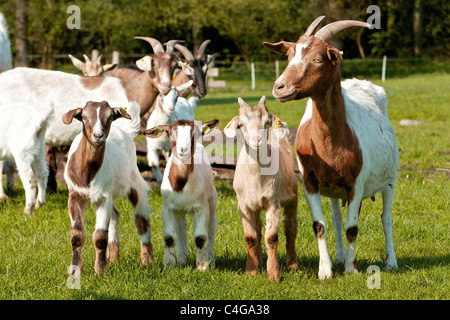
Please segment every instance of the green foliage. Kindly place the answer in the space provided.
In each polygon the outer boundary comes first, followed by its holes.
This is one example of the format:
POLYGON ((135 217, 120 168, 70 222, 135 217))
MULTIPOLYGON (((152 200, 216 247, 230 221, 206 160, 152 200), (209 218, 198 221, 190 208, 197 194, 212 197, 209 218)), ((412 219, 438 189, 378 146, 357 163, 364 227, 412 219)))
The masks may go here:
MULTIPOLYGON (((345 19, 367 20, 366 8, 374 3, 370 0, 356 2, 348 0, 320 1, 257 0, 246 1, 236 0, 145 0, 141 1, 127 0, 114 1, 110 0, 80 0, 75 2, 81 9, 81 30, 66 28, 66 21, 70 14, 66 12, 67 6, 74 4, 69 1, 43 0, 28 0, 28 53, 42 55, 40 60, 31 61, 32 65, 47 68, 54 67, 54 57, 60 55, 75 54, 79 56, 83 53, 96 49, 105 54, 111 54, 114 49, 124 54, 145 54, 151 50, 145 44, 132 38, 137 35, 154 37, 163 42, 173 39, 183 39, 190 48, 197 48, 205 38, 214 39, 209 50, 219 53, 218 60, 229 60, 238 59, 248 64, 251 60, 273 60, 275 56, 262 46, 263 41, 277 42, 281 40, 294 41, 302 34, 315 17, 323 14, 327 16, 325 23, 345 19)), ((381 10, 382 30, 362 30, 350 29, 338 35, 335 40, 340 49, 346 51, 346 58, 360 58, 360 50, 364 50, 367 57, 378 58, 386 54, 390 57, 409 57, 415 55, 413 51, 414 39, 413 21, 414 17, 414 1, 403 0, 399 1, 380 0, 376 2, 381 10), (358 50, 357 43, 360 40, 362 46, 358 50)), ((448 42, 450 26, 449 14, 450 10, 450 2, 443 0, 421 1, 421 56, 448 56, 449 48, 448 42)), ((4 0, 0 5, 0 11, 4 12, 8 22, 13 52, 15 52, 15 0, 4 0)))
MULTIPOLYGON (((380 217, 382 209, 381 197, 377 194, 375 202, 365 200, 362 207, 357 244, 357 256, 360 274, 346 275, 342 265, 334 265, 336 277, 322 283, 317 280, 319 255, 307 204, 300 188, 298 213, 299 223, 297 243, 299 270, 293 273, 286 269, 284 226, 280 226, 278 255, 281 267, 281 281, 273 283, 268 281, 265 265, 255 277, 246 276, 246 249, 232 181, 228 179, 215 179, 219 197, 216 214, 218 221, 215 252, 216 268, 207 272, 200 272, 195 269, 195 246, 192 239, 192 218, 187 218, 190 252, 187 267, 167 268, 163 266, 163 244, 160 193, 154 189, 150 193, 152 236, 154 248, 154 261, 147 269, 141 266, 139 260, 140 247, 131 206, 125 199, 117 201, 116 205, 120 212, 121 255, 119 261, 110 265, 107 274, 100 278, 96 277, 93 269, 95 252, 91 238, 95 224, 95 215, 92 207, 88 207, 85 220, 87 233, 84 251, 85 266, 79 290, 67 288, 67 270, 71 258, 70 235, 70 222, 67 210, 67 191, 63 182, 59 182, 58 193, 48 195, 47 203, 32 216, 24 215, 25 195, 18 180, 8 201, 0 201, 0 299, 79 299, 88 300, 111 299, 209 299, 213 300, 222 299, 362 299, 366 300, 387 299, 449 299, 450 249, 448 234, 450 223, 448 195, 450 191, 449 177, 450 147, 448 124, 450 110, 448 85, 450 78, 449 74, 417 75, 401 79, 392 79, 380 84, 385 88, 388 96, 390 118, 396 132, 400 151, 400 167, 393 212, 393 236, 399 267, 399 272, 387 272, 383 270, 384 250, 384 237, 380 217), (369 289, 366 284, 369 277, 365 270, 372 264, 380 267, 381 289, 369 289), (399 127, 399 121, 404 118, 420 120, 427 124, 416 127, 399 127)), ((195 115, 200 120, 220 119, 222 128, 238 111, 237 97, 241 96, 251 104, 256 104, 262 94, 267 95, 269 110, 288 122, 290 127, 297 127, 304 110, 305 100, 280 104, 271 97, 271 86, 268 81, 256 91, 245 90, 232 92, 213 91, 201 100, 195 115)), ((322 202, 327 230, 328 249, 333 261, 335 253, 335 238, 328 201, 324 198, 322 202)))

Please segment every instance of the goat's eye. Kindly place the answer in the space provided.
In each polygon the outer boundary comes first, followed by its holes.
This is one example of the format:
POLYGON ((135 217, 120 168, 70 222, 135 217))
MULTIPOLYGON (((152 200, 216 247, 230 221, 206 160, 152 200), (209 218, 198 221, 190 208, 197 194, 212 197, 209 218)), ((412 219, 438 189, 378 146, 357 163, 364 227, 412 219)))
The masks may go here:
POLYGON ((320 58, 315 58, 312 60, 316 63, 321 63, 324 61, 320 58))

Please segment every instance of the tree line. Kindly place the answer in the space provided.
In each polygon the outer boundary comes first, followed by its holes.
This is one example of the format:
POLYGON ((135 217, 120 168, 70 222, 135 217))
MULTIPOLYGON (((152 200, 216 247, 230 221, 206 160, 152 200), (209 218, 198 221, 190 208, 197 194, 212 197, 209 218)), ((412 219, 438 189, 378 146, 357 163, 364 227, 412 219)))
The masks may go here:
POLYGON ((345 58, 377 58, 386 55, 393 57, 449 56, 450 2, 446 0, 333 0, 226 0, 75 0, 71 1, 51 0, 3 0, 0 7, 8 22, 13 54, 16 58, 15 65, 27 65, 30 54, 38 54, 41 58, 38 67, 53 68, 55 55, 69 53, 80 56, 95 48, 106 54, 116 50, 122 53, 146 54, 150 51, 145 43, 133 39, 134 35, 155 37, 163 43, 171 39, 186 39, 186 46, 195 52, 204 39, 213 39, 207 52, 218 52, 218 60, 232 61, 275 60, 274 54, 263 48, 262 41, 276 42, 282 40, 295 41, 318 15, 326 15, 325 24, 338 20, 351 19, 366 21, 371 15, 366 9, 373 4, 380 8, 380 30, 366 30, 355 28, 338 35, 333 41, 345 54, 345 58), (69 29, 66 23, 71 14, 66 11, 70 4, 80 8, 80 29, 69 29))

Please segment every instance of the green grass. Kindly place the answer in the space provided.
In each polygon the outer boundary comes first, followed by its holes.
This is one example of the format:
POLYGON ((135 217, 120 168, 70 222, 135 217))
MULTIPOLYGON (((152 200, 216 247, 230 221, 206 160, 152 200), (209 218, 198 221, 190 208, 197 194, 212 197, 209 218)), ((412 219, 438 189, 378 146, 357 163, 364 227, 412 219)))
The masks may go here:
MULTIPOLYGON (((57 194, 48 194, 46 205, 31 216, 24 215, 25 198, 21 183, 17 181, 8 201, 0 201, 0 299, 247 299, 368 299, 450 299, 450 251, 449 230, 450 226, 449 203, 450 188, 448 171, 450 164, 449 114, 450 108, 450 75, 434 74, 388 80, 382 84, 388 94, 390 118, 396 132, 400 149, 400 169, 393 212, 395 246, 399 268, 399 272, 387 272, 383 270, 384 250, 384 237, 380 217, 382 208, 381 195, 375 201, 365 200, 361 211, 357 244, 357 256, 360 274, 348 276, 341 265, 335 265, 335 278, 320 283, 317 278, 319 254, 306 201, 300 191, 298 199, 299 228, 296 245, 298 254, 299 270, 293 273, 286 269, 284 227, 280 226, 280 243, 278 255, 281 266, 281 281, 269 283, 264 265, 257 276, 248 277, 245 270, 246 252, 241 224, 231 180, 215 180, 219 198, 216 215, 218 220, 215 251, 216 268, 205 273, 195 270, 194 244, 190 236, 190 254, 187 267, 167 268, 163 266, 163 247, 162 224, 160 216, 161 194, 153 189, 149 197, 152 208, 151 219, 154 263, 145 269, 139 263, 140 246, 134 222, 131 206, 126 200, 117 201, 117 207, 122 213, 120 220, 121 254, 119 261, 110 265, 107 274, 98 279, 93 270, 95 252, 91 237, 95 223, 95 214, 91 206, 86 213, 87 240, 84 249, 85 266, 81 282, 81 289, 69 289, 67 285, 67 270, 71 260, 70 223, 67 210, 67 192, 64 183, 60 181, 57 194), (371 264, 381 267, 381 289, 369 289, 366 284, 370 276, 366 271, 371 264), (399 121, 404 118, 417 119, 427 124, 416 127, 399 127, 399 121)), ((196 116, 199 121, 219 117, 221 129, 238 111, 237 97, 240 96, 250 104, 256 104, 263 94, 267 96, 269 109, 292 127, 297 127, 305 107, 305 100, 282 104, 272 99, 270 82, 258 83, 257 90, 253 91, 240 82, 224 90, 211 90, 198 106, 196 116)), ((335 240, 328 201, 324 198, 322 203, 328 228, 327 239, 330 256, 334 262, 335 240)), ((192 236, 192 219, 188 218, 189 235, 192 236)))

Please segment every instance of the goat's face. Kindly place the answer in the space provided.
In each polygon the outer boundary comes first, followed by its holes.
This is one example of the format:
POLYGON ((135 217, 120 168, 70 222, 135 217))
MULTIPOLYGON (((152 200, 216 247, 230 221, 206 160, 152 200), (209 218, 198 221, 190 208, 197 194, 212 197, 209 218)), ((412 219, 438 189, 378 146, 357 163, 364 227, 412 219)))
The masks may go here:
POLYGON ((144 131, 144 133, 147 137, 156 138, 165 133, 168 135, 171 145, 173 155, 184 163, 189 164, 193 163, 192 160, 195 153, 195 148, 196 140, 202 135, 206 134, 216 127, 218 126, 219 120, 216 119, 203 123, 201 129, 199 129, 192 120, 185 120, 177 119, 170 125, 161 125, 144 131))
POLYGON ((111 64, 113 65, 107 64, 103 66, 102 67, 101 60, 102 55, 99 56, 95 62, 91 61, 88 56, 84 54, 85 62, 80 61, 80 60, 73 56, 69 54, 69 56, 74 66, 78 68, 78 69, 82 71, 84 76, 99 76, 103 74, 105 72, 110 71, 117 67, 117 64, 111 64))
POLYGON ((288 56, 288 64, 285 70, 275 82, 273 88, 273 96, 281 102, 284 102, 322 94, 340 74, 339 64, 340 60, 339 50, 317 38, 303 35, 296 43, 282 41, 275 44, 263 43, 266 47, 273 51, 284 53, 288 56))
POLYGON ((182 64, 182 69, 184 73, 188 76, 188 78, 193 80, 193 84, 190 88, 191 92, 196 96, 202 99, 207 93, 206 81, 206 77, 208 69, 208 65, 212 62, 215 56, 208 55, 207 59, 202 58, 190 60, 182 64))
POLYGON ((66 124, 70 124, 74 118, 82 122, 83 126, 83 134, 94 147, 99 147, 104 143, 109 133, 112 121, 122 117, 129 119, 132 119, 127 113, 124 108, 111 108, 107 101, 97 102, 88 101, 84 108, 79 108, 71 110, 63 115, 63 122, 66 124))
POLYGON ((171 89, 171 85, 172 79, 173 74, 178 65, 179 58, 172 53, 163 52, 159 52, 151 56, 146 56, 136 62, 137 65, 141 70, 149 72, 150 78, 152 78, 156 87, 160 93, 164 95, 168 94, 171 89))
MULTIPOLYGON (((240 106, 239 112, 239 116, 234 117, 227 125, 224 130, 224 133, 229 137, 235 137, 237 129, 240 129, 243 135, 246 144, 251 148, 257 150, 265 146, 271 138, 272 131, 271 128, 281 128, 286 126, 275 116, 269 113, 265 104, 267 97, 263 96, 257 105, 253 107, 249 106, 245 101, 238 97, 238 101, 240 106)), ((286 133, 283 131, 278 135, 278 139, 284 137, 286 133)))

